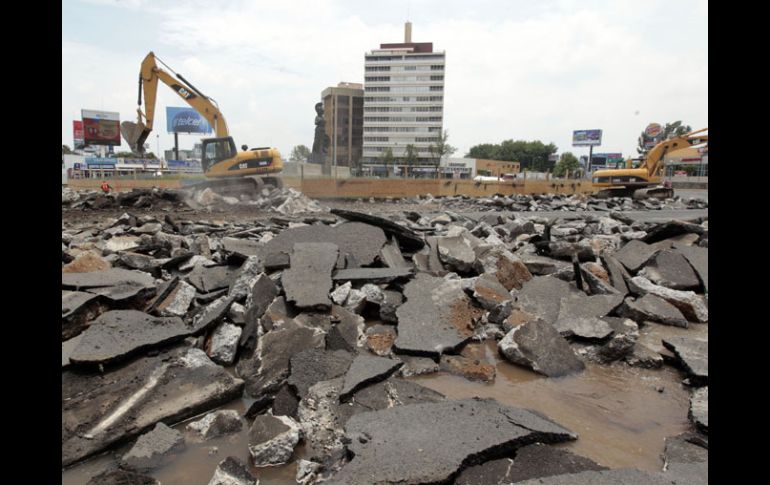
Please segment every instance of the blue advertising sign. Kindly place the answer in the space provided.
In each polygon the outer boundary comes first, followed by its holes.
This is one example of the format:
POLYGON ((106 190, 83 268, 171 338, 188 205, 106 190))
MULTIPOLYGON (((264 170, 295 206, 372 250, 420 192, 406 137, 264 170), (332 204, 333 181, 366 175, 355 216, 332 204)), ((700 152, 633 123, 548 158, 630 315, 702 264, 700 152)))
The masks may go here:
POLYGON ((189 169, 193 170, 202 171, 201 161, 197 160, 168 160, 166 161, 168 169, 189 169))
POLYGON ((196 133, 205 134, 212 133, 212 129, 208 122, 197 112, 193 108, 166 107, 167 131, 170 133, 196 133))
POLYGON ((573 139, 572 146, 597 146, 601 145, 602 130, 598 129, 596 130, 579 130, 573 131, 573 139))
POLYGON ((85 160, 87 168, 114 168, 116 160, 112 158, 88 157, 85 160))

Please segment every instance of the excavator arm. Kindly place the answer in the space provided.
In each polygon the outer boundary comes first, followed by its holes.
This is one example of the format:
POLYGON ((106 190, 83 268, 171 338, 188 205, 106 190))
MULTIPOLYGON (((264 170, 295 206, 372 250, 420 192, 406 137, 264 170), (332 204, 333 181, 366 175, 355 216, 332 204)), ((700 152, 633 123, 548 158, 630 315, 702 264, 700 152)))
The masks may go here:
POLYGON ((664 157, 668 152, 691 146, 697 145, 708 142, 708 134, 697 135, 701 133, 708 131, 708 127, 700 130, 695 131, 663 141, 651 149, 647 154, 644 164, 649 177, 657 176, 662 169, 664 157))
POLYGON ((153 128, 157 94, 158 82, 162 81, 173 90, 194 109, 204 117, 213 128, 218 138, 230 136, 227 125, 224 117, 212 99, 204 95, 189 82, 177 73, 173 76, 158 66, 154 53, 150 52, 142 62, 139 78, 139 90, 138 105, 141 106, 143 91, 144 97, 145 109, 143 113, 140 106, 137 110, 138 116, 138 123, 124 122, 121 127, 124 137, 133 151, 141 154, 144 150, 144 144, 153 128))

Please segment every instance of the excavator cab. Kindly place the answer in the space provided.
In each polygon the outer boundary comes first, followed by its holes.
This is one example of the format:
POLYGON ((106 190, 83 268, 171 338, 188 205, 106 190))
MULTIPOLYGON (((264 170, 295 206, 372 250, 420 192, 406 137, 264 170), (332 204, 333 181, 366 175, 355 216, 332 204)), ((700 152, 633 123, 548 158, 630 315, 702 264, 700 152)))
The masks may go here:
POLYGON ((202 166, 204 173, 208 171, 208 168, 221 161, 234 158, 238 154, 233 138, 229 136, 228 137, 212 138, 202 140, 202 166))

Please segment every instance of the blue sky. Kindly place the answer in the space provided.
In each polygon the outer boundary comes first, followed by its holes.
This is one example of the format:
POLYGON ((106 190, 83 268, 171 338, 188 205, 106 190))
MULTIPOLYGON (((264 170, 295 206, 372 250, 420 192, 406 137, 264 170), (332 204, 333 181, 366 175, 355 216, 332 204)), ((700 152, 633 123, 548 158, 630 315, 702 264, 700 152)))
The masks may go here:
MULTIPOLYGON (((314 109, 322 90, 341 81, 364 82, 363 54, 385 42, 402 42, 404 21, 412 20, 414 42, 433 42, 434 49, 447 51, 444 126, 460 157, 475 144, 514 138, 556 143, 560 150, 587 155, 588 148, 571 147, 572 129, 603 129, 603 143, 593 151, 634 155, 638 135, 648 123, 681 120, 697 129, 708 126, 708 3, 701 0, 602 1, 598 0, 521 1, 399 0, 376 2, 320 0, 254 1, 218 0, 66 0, 62 1, 62 143, 72 146, 72 120, 79 119, 81 108, 120 112, 122 121, 136 119, 137 76, 141 61, 150 50, 219 104, 237 145, 278 147, 287 157, 295 144, 312 145, 314 109)), ((161 85, 151 148, 171 149, 174 137, 165 132, 165 106, 186 106, 175 93, 161 85)), ((189 148, 199 139, 192 135, 180 135, 180 147, 189 148)))

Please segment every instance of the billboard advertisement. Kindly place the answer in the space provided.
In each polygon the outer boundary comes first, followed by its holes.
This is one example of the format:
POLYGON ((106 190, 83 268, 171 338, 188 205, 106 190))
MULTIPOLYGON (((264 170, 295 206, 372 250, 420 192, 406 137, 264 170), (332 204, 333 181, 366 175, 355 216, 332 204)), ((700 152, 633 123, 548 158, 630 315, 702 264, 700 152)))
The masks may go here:
POLYGON ((602 130, 597 129, 595 130, 579 130, 573 131, 573 139, 572 146, 597 146, 601 145, 602 130))
POLYGON ((85 144, 84 137, 84 131, 83 124, 82 120, 73 120, 73 141, 74 139, 73 148, 76 149, 80 149, 84 148, 85 144))
POLYGON ((84 140, 87 145, 113 145, 118 146, 121 144, 119 124, 120 124, 119 113, 90 110, 83 109, 82 112, 82 119, 84 131, 84 140))
POLYGON ((170 107, 166 108, 167 131, 170 133, 192 133, 205 134, 212 133, 212 129, 208 122, 195 110, 190 108, 170 107))
POLYGON ((591 166, 596 168, 609 166, 614 167, 619 163, 624 161, 621 153, 594 153, 592 156, 592 161, 591 166))

